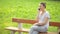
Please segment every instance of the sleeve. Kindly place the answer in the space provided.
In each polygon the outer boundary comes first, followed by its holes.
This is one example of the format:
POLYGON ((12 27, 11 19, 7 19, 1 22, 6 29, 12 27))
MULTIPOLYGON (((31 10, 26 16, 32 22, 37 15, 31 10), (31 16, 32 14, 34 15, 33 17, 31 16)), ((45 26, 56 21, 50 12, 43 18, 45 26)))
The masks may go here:
POLYGON ((45 17, 48 17, 50 20, 50 16, 48 12, 47 14, 46 12, 45 17))

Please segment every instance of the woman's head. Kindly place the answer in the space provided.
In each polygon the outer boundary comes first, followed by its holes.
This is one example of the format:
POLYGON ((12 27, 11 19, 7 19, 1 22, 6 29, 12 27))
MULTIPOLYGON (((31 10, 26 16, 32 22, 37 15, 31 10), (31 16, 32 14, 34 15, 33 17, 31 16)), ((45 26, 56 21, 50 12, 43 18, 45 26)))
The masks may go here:
POLYGON ((42 10, 46 8, 46 3, 42 2, 39 4, 39 8, 42 10))

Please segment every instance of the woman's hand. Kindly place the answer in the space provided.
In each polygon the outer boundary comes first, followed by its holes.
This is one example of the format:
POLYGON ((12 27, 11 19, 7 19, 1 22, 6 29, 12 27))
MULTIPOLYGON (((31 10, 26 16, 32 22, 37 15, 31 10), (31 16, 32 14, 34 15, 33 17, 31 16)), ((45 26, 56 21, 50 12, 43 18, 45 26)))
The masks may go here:
POLYGON ((42 26, 41 23, 36 23, 33 25, 42 26))
POLYGON ((36 25, 38 25, 38 23, 33 24, 36 25))

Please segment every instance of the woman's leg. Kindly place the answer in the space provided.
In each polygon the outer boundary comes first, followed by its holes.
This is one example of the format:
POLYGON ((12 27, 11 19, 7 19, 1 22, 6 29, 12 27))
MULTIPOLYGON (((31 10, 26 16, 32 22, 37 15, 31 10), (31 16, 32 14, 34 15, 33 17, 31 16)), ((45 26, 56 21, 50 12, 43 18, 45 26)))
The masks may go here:
POLYGON ((40 32, 47 32, 47 28, 42 26, 34 26, 30 29, 29 34, 38 34, 40 32))
POLYGON ((38 26, 38 32, 47 32, 48 28, 43 26, 38 26))
POLYGON ((31 34, 38 34, 40 32, 37 31, 35 31, 31 34))
POLYGON ((38 34, 37 27, 38 26, 34 26, 30 29, 29 34, 38 34))

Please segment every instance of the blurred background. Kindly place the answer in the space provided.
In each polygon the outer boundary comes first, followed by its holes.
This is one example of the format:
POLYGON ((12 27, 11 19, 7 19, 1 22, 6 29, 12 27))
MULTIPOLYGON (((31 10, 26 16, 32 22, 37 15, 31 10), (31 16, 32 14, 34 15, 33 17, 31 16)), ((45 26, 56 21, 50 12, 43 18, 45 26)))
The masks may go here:
MULTIPOLYGON (((12 18, 17 18, 30 19, 36 19, 37 12, 38 6, 40 2, 46 2, 47 6, 46 10, 47 8, 47 11, 49 11, 51 17, 50 21, 59 22, 60 22, 60 0, 0 0, 0 34, 10 34, 10 31, 9 30, 5 30, 5 27, 10 26, 16 26, 16 28, 18 24, 17 23, 13 23, 12 20, 12 18)), ((53 32, 51 31, 57 32, 57 27, 52 27, 50 26, 48 30, 48 32, 53 32)), ((24 24, 23 27, 25 28, 31 28, 29 26, 33 26, 31 24, 24 24), (28 27, 26 26, 28 25, 28 27)), ((17 34, 17 32, 15 33, 17 34)))

